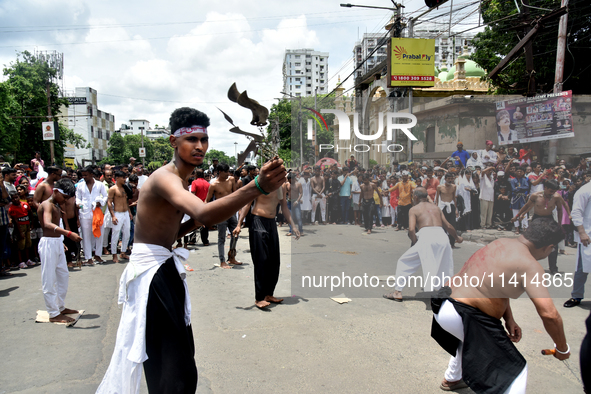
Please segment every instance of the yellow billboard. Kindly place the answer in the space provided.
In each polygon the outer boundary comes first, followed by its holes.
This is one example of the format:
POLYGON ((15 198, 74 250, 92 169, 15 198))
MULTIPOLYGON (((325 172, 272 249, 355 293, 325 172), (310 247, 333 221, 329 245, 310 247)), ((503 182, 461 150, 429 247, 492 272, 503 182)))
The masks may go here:
POLYGON ((73 168, 75 167, 75 162, 74 158, 72 158, 64 157, 64 163, 66 167, 73 168))
POLYGON ((435 39, 403 38, 392 38, 390 48, 390 87, 430 87, 434 86, 435 39))

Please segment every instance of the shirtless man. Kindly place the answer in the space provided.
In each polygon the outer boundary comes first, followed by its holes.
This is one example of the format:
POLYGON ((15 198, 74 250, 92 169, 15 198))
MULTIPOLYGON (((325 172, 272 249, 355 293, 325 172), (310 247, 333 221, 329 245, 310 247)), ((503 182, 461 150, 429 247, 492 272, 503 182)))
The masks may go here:
MULTIPOLYGON (((275 298, 273 294, 279 277, 280 265, 280 252, 277 225, 275 220, 277 205, 280 203, 286 219, 291 225, 297 240, 300 236, 287 206, 285 195, 283 188, 270 192, 266 192, 263 185, 258 184, 258 188, 263 194, 255 199, 255 203, 252 209, 252 221, 249 231, 249 242, 252 260, 254 265, 255 295, 255 306, 260 309, 265 308, 272 303, 281 303, 283 299, 275 298)), ((236 237, 241 233, 241 224, 247 213, 252 208, 249 203, 241 210, 238 225, 233 232, 236 237)))
MULTIPOLYGON (((208 190, 206 201, 208 203, 214 199, 217 200, 227 196, 236 191, 236 185, 233 179, 233 177, 229 176, 229 167, 226 163, 217 165, 219 176, 211 185, 208 190)), ((218 232, 218 253, 221 268, 226 269, 230 269, 233 267, 225 262, 225 249, 226 232, 228 228, 231 234, 237 225, 236 215, 234 214, 224 221, 217 224, 218 232)), ((241 265, 242 263, 236 260, 233 253, 228 252, 228 263, 236 265, 241 265)), ((232 238, 231 244, 235 241, 232 238)))
POLYGON ((128 202, 128 196, 124 188, 126 177, 124 172, 120 171, 116 171, 114 175, 115 177, 115 184, 109 189, 108 194, 107 206, 112 218, 112 224, 113 224, 111 240, 111 252, 114 263, 119 263, 119 257, 123 259, 130 259, 126 253, 130 236, 130 224, 133 217, 128 202), (119 237, 122 231, 122 236, 121 255, 117 256, 117 248, 119 237))
MULTIPOLYGON (((557 180, 546 180, 543 185, 544 187, 543 191, 536 192, 531 194, 527 202, 510 221, 514 222, 518 220, 522 220, 525 215, 533 206, 534 210, 534 214, 531 220, 535 220, 542 217, 546 217, 553 219, 553 212, 556 208, 557 214, 557 223, 562 223, 562 207, 564 207, 570 219, 570 211, 568 205, 557 191, 559 187, 557 180)), ((556 248, 548 257, 550 275, 559 274, 557 266, 557 261, 558 249, 556 248)))
POLYGON ((453 256, 451 247, 444 229, 459 243, 463 242, 462 238, 458 236, 453 226, 449 224, 441 210, 429 201, 428 191, 422 187, 417 187, 413 193, 413 201, 415 205, 409 210, 409 224, 408 235, 413 245, 399 258, 396 269, 396 284, 395 291, 384 295, 385 298, 400 302, 402 298, 402 291, 407 282, 407 278, 421 266, 423 273, 423 286, 426 291, 438 290, 442 285, 443 279, 438 283, 434 283, 434 279, 429 280, 428 278, 449 277, 453 274, 453 256), (419 232, 414 232, 418 226, 419 232))
POLYGON ((63 237, 68 238, 75 242, 80 242, 81 238, 78 234, 60 227, 60 221, 64 204, 67 199, 73 199, 77 190, 72 182, 68 177, 55 182, 52 195, 38 206, 38 214, 43 232, 38 248, 42 267, 41 273, 43 294, 49 317, 49 322, 69 323, 75 320, 67 315, 79 312, 65 307, 65 298, 67 293, 69 276, 63 245, 63 237))
MULTIPOLYGON (((442 211, 447 222, 455 228, 456 219, 459 217, 459 213, 456 209, 456 189, 457 187, 454 183, 455 175, 451 172, 445 173, 445 183, 437 186, 437 192, 435 198, 435 203, 442 211)), ((453 249, 455 244, 455 240, 453 236, 448 233, 449 241, 453 249)))
POLYGON ((518 342, 523 334, 512 314, 509 298, 518 299, 525 291, 534 304, 547 332, 555 343, 555 357, 561 360, 569 358, 570 350, 565 337, 562 320, 554 305, 547 288, 542 283, 545 274, 543 267, 536 261, 546 258, 564 237, 561 226, 549 218, 540 218, 532 222, 524 234, 514 239, 499 239, 479 250, 466 262, 460 272, 450 280, 451 288, 442 288, 438 297, 432 300, 434 314, 432 337, 452 355, 441 389, 455 390, 468 385, 476 392, 515 393, 525 393, 527 374, 526 361, 511 342, 518 342), (475 286, 474 277, 485 278, 475 286), (506 333, 500 321, 501 317, 505 320, 506 333))
POLYGON ((314 166, 314 175, 310 180, 312 199, 312 211, 311 222, 315 223, 316 210, 319 203, 320 204, 321 214, 321 224, 326 224, 326 197, 324 193, 325 189, 325 181, 324 177, 320 173, 321 171, 320 166, 314 166))
POLYGON ((51 197, 53 193, 54 183, 61 178, 62 170, 57 167, 51 166, 45 169, 48 174, 47 178, 40 184, 36 187, 33 199, 32 208, 34 209, 38 209, 40 204, 44 201, 51 197))
POLYGON ((363 174, 362 178, 361 193, 361 198, 360 202, 362 207, 363 218, 365 230, 367 231, 367 234, 371 234, 372 227, 373 221, 373 212, 375 203, 373 195, 374 195, 374 191, 378 191, 376 185, 370 182, 370 178, 368 174, 363 174))
MULTIPOLYGON (((291 183, 290 193, 291 203, 291 213, 294 220, 297 224, 300 236, 303 236, 303 229, 302 218, 301 203, 303 195, 303 189, 302 185, 299 181, 294 173, 288 174, 288 179, 291 183)), ((294 228, 290 225, 290 237, 292 234, 294 228)))
MULTIPOLYGON (((120 301, 123 305, 122 315, 113 356, 108 370, 97 392, 101 393, 122 392, 139 392, 143 365, 149 392, 186 393, 195 393, 197 384, 197 372, 194 356, 194 343, 191 325, 190 302, 182 260, 188 258, 188 250, 179 248, 172 251, 173 243, 202 224, 210 226, 224 221, 239 209, 261 194, 254 182, 223 198, 206 204, 195 195, 188 191, 188 180, 195 167, 201 165, 208 147, 208 134, 209 118, 203 112, 185 107, 173 111, 170 120, 171 131, 170 143, 174 150, 174 157, 172 161, 154 172, 143 184, 137 207, 135 238, 133 253, 121 279, 120 301), (181 224, 181 220, 186 213, 193 219, 181 224)), ((275 158, 263 167, 256 181, 263 190, 274 191, 280 187, 284 181, 286 172, 281 159, 275 158)))
MULTIPOLYGON (((79 220, 79 208, 76 204, 75 198, 71 199, 66 199, 64 205, 65 215, 64 226, 67 231, 71 231, 74 233, 79 234, 80 221, 79 220)), ((70 238, 64 238, 64 244, 67 248, 66 257, 68 267, 74 267, 74 262, 78 260, 80 251, 79 252, 78 244, 70 238)))

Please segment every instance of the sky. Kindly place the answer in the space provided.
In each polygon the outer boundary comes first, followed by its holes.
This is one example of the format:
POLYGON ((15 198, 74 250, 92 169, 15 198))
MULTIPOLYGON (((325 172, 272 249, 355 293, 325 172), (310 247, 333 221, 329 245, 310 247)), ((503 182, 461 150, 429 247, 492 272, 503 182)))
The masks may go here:
MULTIPOLYGON (((249 142, 246 137, 228 132, 230 126, 216 107, 229 114, 237 125, 246 131, 256 132, 256 127, 250 126, 251 112, 226 99, 228 88, 235 82, 240 91, 247 90, 249 96, 268 108, 282 96, 282 63, 286 49, 312 48, 318 51, 329 52, 329 91, 335 87, 339 76, 343 79, 354 70, 351 61, 353 46, 363 33, 386 33, 384 26, 393 13, 386 10, 339 7, 339 1, 304 0, 295 2, 260 0, 188 1, 84 0, 0 0, 0 64, 7 67, 21 51, 57 51, 64 54, 64 89, 71 92, 77 87, 92 87, 98 91, 98 108, 115 116, 116 129, 131 119, 148 119, 151 125, 167 126, 171 112, 178 107, 189 106, 205 112, 210 118, 210 149, 222 150, 231 155, 246 148, 249 142)), ((423 0, 405 0, 404 15, 416 15, 417 10, 426 8, 423 0)), ((392 7, 391 0, 369 0, 352 4, 392 7)), ((456 5, 474 3, 456 0, 456 5)), ((352 77, 344 86, 352 87, 352 77)), ((446 4, 439 13, 450 9, 446 4)))

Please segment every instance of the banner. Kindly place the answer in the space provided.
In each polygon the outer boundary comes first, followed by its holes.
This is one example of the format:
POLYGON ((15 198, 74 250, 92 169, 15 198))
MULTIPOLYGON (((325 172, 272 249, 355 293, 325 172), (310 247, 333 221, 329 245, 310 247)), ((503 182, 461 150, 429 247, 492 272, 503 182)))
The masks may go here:
POLYGON ((433 87, 435 82, 434 72, 435 48, 435 39, 392 38, 390 48, 390 87, 433 87))
POLYGON ((42 122, 42 132, 43 140, 46 141, 52 141, 56 139, 54 124, 54 122, 42 122))
POLYGON ((498 144, 503 145, 541 141, 554 139, 574 137, 574 130, 572 122, 572 91, 563 92, 532 97, 526 97, 510 100, 496 102, 496 116, 498 139, 498 144))

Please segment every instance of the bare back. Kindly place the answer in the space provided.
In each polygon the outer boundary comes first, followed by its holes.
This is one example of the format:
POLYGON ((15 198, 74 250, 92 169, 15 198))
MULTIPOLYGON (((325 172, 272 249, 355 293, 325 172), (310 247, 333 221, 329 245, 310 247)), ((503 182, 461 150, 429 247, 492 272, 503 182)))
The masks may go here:
MULTIPOLYGON (((518 239, 509 239, 503 238, 493 242, 476 252, 464 265, 460 271, 454 277, 462 277, 461 286, 455 286, 453 277, 450 286, 452 290, 451 297, 476 308, 489 315, 500 319, 507 308, 510 298, 517 298, 527 291, 530 298, 550 298, 547 288, 542 285, 542 277, 545 271, 531 254, 527 246, 518 239), (540 284, 531 283, 537 278, 540 284)), ((460 280, 456 280, 455 284, 460 284, 460 280)))
POLYGON ((46 179, 36 187, 33 200, 33 207, 38 208, 42 202, 50 198, 53 193, 53 184, 49 184, 46 179))
POLYGON ((410 209, 409 214, 416 218, 416 226, 420 229, 424 227, 442 227, 443 224, 442 219, 442 212, 435 204, 428 202, 421 202, 410 209))

